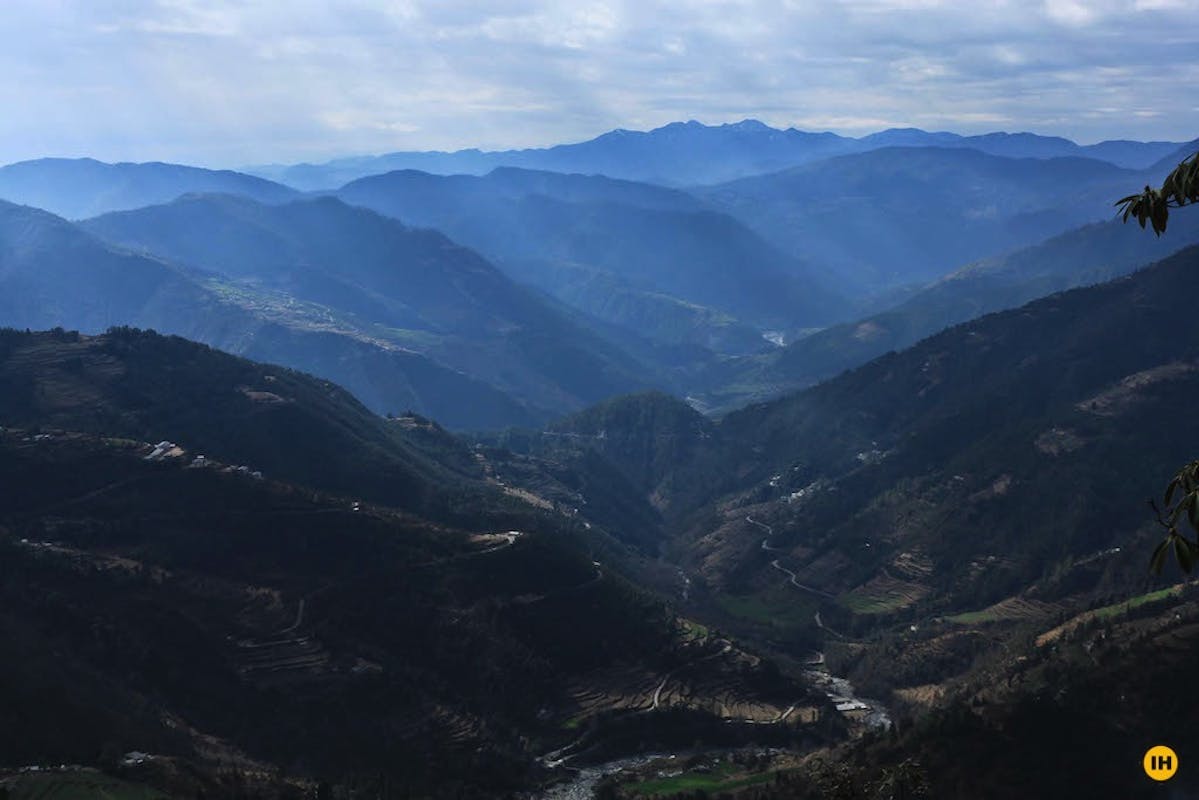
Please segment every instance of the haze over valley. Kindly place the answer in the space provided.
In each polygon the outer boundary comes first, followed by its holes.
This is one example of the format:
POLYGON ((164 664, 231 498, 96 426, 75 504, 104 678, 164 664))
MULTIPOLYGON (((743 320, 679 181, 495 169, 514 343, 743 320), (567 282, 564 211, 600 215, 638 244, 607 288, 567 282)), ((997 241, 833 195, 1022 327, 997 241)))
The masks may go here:
POLYGON ((8 92, 30 115, 0 123, 0 797, 45 798, 701 798, 1031 798, 1199 796, 1199 714, 1188 681, 1199 665, 1199 498, 1194 399, 1199 389, 1198 119, 1189 96, 1191 2, 998 4, 973 16, 933 3, 686 5, 689 11, 595 3, 570 13, 539 1, 501 12, 463 4, 304 4, 296 10, 138 1, 108 15, 72 2, 52 12, 23 2, 0 32, 25 59, 8 92), (1166 776, 1142 760, 1151 745, 1169 745, 1182 767, 1166 776), (35 29, 65 66, 25 52, 35 29), (1139 54, 1153 44, 1176 62, 1156 67, 1139 54), (35 89, 74 99, 50 112, 35 89))

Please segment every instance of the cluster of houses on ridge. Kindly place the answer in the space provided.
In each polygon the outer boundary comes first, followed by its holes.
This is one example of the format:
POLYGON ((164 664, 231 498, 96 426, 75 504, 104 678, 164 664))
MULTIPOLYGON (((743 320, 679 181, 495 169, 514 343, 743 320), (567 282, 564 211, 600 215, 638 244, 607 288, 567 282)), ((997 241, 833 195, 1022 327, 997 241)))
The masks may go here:
MULTIPOLYGON (((187 468, 217 468, 226 473, 239 473, 257 480, 263 480, 263 474, 244 465, 236 466, 223 466, 209 459, 204 455, 196 455, 189 464, 187 468)), ((153 446, 152 451, 143 458, 148 461, 163 461, 167 459, 181 458, 186 455, 186 451, 178 445, 166 439, 153 446)))

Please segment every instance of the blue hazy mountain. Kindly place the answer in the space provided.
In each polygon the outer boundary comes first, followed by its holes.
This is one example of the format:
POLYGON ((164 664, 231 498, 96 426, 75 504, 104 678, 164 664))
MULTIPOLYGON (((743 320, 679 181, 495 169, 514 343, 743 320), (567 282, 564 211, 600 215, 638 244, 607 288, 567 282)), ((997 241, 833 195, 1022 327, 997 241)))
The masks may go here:
POLYGON ((1177 148, 1180 143, 1163 141, 1142 142, 1129 140, 1110 140, 1090 145, 1080 145, 1064 137, 1046 136, 1025 132, 1015 133, 999 132, 970 136, 965 136, 948 132, 929 132, 913 128, 896 128, 865 136, 857 140, 868 149, 887 147, 942 147, 974 149, 988 154, 1014 158, 1041 158, 1083 157, 1106 161, 1115 165, 1135 169, 1148 167, 1177 148))
MULTIPOLYGON (((618 386, 646 386, 611 364, 633 362, 605 342, 576 333, 570 324, 502 277, 487 262, 433 233, 414 234, 409 255, 420 251, 423 259, 410 262, 412 270, 428 272, 427 292, 437 292, 438 274, 450 273, 440 286, 459 293, 490 280, 516 295, 496 300, 511 303, 509 328, 492 343, 486 335, 453 337, 431 329, 398 329, 331 305, 304 300, 292 293, 315 285, 320 291, 341 287, 342 296, 327 295, 326 302, 377 297, 379 291, 362 290, 354 278, 322 273, 315 261, 272 281, 230 278, 154 255, 107 243, 77 226, 41 210, 0 202, 0 326, 39 329, 60 326, 95 333, 117 325, 132 325, 180 335, 238 354, 303 370, 342 384, 377 413, 410 410, 435 417, 448 426, 479 428, 531 423, 609 395, 618 386), (506 385, 524 385, 526 393, 519 400, 478 373, 506 369, 513 375, 506 385), (443 363, 437 344, 454 357, 480 366, 471 372, 443 363), (521 301, 529 312, 519 318, 521 301)), ((222 217, 211 209, 225 209, 226 229, 212 240, 227 243, 241 222, 227 209, 256 208, 245 198, 218 198, 200 206, 210 212, 207 218, 189 211, 200 197, 179 201, 192 231, 222 217)), ((337 226, 327 219, 321 232, 320 209, 349 210, 332 199, 300 205, 290 211, 318 238, 337 226)), ((168 234, 167 211, 151 208, 143 212, 168 234)), ((454 320, 437 316, 429 304, 424 313, 448 329, 454 320)), ((403 227, 368 212, 353 210, 386 226, 403 227)), ((363 248, 386 247, 386 242, 366 241, 363 248)), ((112 220, 132 226, 137 218, 112 220)), ((247 246, 247 261, 257 252, 247 246)), ((403 260, 390 265, 398 273, 403 260)))
POLYGON ((944 329, 990 313, 1011 308, 1060 291, 1114 279, 1199 242, 1199 217, 1180 214, 1163 237, 1149 237, 1135 226, 1112 221, 1084 226, 1030 247, 963 267, 919 290, 894 307, 852 322, 838 324, 800 339, 764 357, 742 362, 744 370, 733 379, 727 372, 716 381, 723 385, 703 398, 711 407, 730 408, 787 390, 808 386, 859 366, 886 353, 901 350, 944 329))
POLYGON ((966 148, 1009 157, 1092 157, 1130 168, 1145 168, 1178 147, 1178 143, 1113 141, 1083 146, 1066 139, 1026 133, 995 133, 973 136, 909 129, 892 129, 856 139, 833 134, 774 128, 750 118, 741 122, 710 126, 694 121, 676 122, 648 131, 613 130, 588 141, 543 148, 504 151, 404 152, 339 159, 319 164, 275 165, 246 168, 249 172, 305 190, 331 189, 361 177, 410 168, 437 174, 485 174, 499 166, 589 174, 683 186, 721 182, 756 174, 763 174, 838 155, 894 146, 928 146, 966 148))
POLYGON ((610 177, 677 185, 725 180, 742 175, 773 171, 807 160, 855 150, 854 140, 832 134, 774 129, 752 119, 737 123, 709 127, 694 121, 672 123, 647 132, 615 129, 588 141, 544 148, 488 152, 474 149, 451 152, 400 152, 377 156, 340 159, 321 164, 278 165, 246 168, 250 172, 303 189, 330 189, 360 177, 403 169, 414 169, 441 174, 484 174, 500 166, 573 173, 602 174, 610 177))
POLYGON ((1199 152, 1199 138, 1175 148, 1152 165, 1147 171, 1153 180, 1163 177, 1176 167, 1179 163, 1199 152))
POLYGON ((868 296, 909 284, 927 282, 965 264, 1037 242, 1083 224, 1112 217, 1112 201, 1143 180, 1143 174, 1093 159, 1075 158, 1032 159, 995 156, 964 148, 894 147, 834 158, 763 176, 752 177, 696 191, 715 207, 733 215, 784 251, 834 272, 845 284, 868 296))
POLYGON ((297 197, 295 190, 254 176, 227 170, 211 170, 182 165, 161 163, 105 163, 90 158, 76 159, 45 158, 11 164, 0 168, 0 198, 18 204, 34 206, 71 219, 79 219, 113 211, 167 202, 183 194, 194 192, 216 192, 241 194, 265 202, 281 202, 297 197))
POLYGON ((107 215, 83 223, 89 231, 124 247, 216 273, 233 282, 232 287, 313 306, 331 315, 330 326, 388 347, 417 353, 522 400, 531 408, 558 411, 581 407, 627 387, 650 385, 645 368, 604 339, 576 323, 538 294, 517 284, 477 254, 434 231, 410 228, 394 219, 326 197, 273 206, 236 196, 188 196, 166 205, 107 215))
POLYGON ((733 322, 759 330, 821 326, 846 315, 849 304, 814 267, 781 252, 732 217, 703 208, 698 200, 681 192, 600 177, 562 176, 503 168, 484 176, 437 176, 414 171, 400 171, 354 181, 337 192, 339 197, 413 224, 434 227, 491 258, 514 278, 535 285, 600 319, 663 342, 714 345, 733 322))

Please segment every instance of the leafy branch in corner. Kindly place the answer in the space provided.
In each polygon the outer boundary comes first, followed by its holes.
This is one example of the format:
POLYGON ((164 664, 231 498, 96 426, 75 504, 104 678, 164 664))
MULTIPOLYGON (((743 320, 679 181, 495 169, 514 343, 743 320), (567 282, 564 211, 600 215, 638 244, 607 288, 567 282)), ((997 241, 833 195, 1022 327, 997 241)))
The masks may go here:
MULTIPOLYGON (((1171 550, 1184 571, 1190 574, 1199 558, 1199 461, 1192 461, 1181 469, 1168 485, 1163 498, 1164 511, 1154 501, 1150 502, 1160 524, 1166 531, 1166 537, 1154 550, 1150 560, 1150 570, 1159 575, 1171 550), (1192 538, 1180 530, 1180 524, 1185 521, 1197 538, 1192 538), (1178 502, 1172 506, 1173 497, 1181 491, 1178 502)), ((1135 218, 1143 230, 1148 222, 1158 237, 1166 231, 1170 210, 1199 202, 1199 151, 1181 162, 1164 180, 1162 186, 1156 189, 1146 186, 1143 192, 1125 197, 1115 203, 1125 223, 1131 218, 1135 218)))
POLYGON ((1191 573, 1199 554, 1199 537, 1191 538, 1180 530, 1180 524, 1184 522, 1189 525, 1192 533, 1199 534, 1199 461, 1192 461, 1181 469, 1168 485, 1163 498, 1164 511, 1151 501, 1159 523, 1166 531, 1166 537, 1154 550, 1150 563, 1151 570, 1156 574, 1160 574, 1166 557, 1172 550, 1184 572, 1191 573), (1179 500, 1171 505, 1177 494, 1179 500))
POLYGON ((1124 222, 1134 217, 1143 229, 1150 223, 1155 234, 1160 236, 1166 230, 1170 208, 1176 208, 1199 202, 1199 151, 1180 163, 1167 177, 1160 188, 1145 187, 1141 193, 1130 195, 1114 203, 1120 211, 1124 222))

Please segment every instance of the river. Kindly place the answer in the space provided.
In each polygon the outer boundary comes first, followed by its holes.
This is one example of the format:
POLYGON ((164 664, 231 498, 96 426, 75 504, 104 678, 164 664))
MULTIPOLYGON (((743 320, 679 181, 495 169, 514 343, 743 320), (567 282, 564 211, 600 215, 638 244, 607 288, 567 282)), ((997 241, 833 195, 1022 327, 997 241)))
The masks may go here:
POLYGON ((861 722, 869 729, 888 730, 893 725, 887 709, 880 701, 857 696, 853 687, 848 679, 831 675, 826 670, 812 669, 805 672, 808 677, 828 698, 840 712, 846 715, 860 715, 861 722))
POLYGON ((659 759, 676 758, 675 754, 661 753, 654 753, 625 758, 592 766, 578 768, 575 777, 568 782, 556 784, 540 793, 530 795, 530 800, 593 800, 596 785, 604 778, 634 768, 640 767, 659 759))

